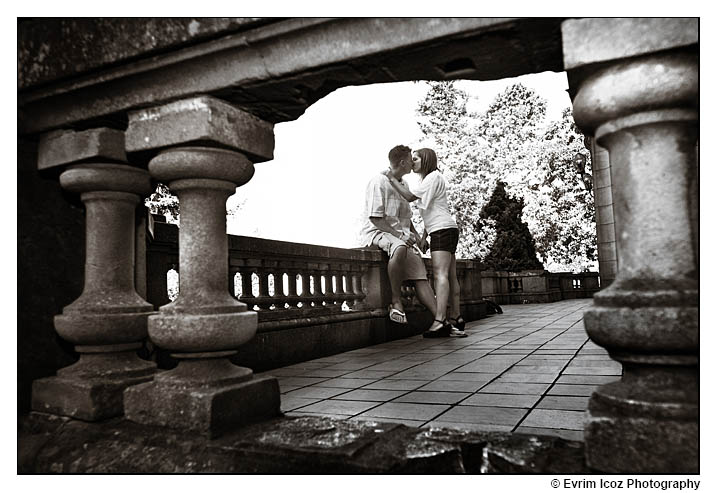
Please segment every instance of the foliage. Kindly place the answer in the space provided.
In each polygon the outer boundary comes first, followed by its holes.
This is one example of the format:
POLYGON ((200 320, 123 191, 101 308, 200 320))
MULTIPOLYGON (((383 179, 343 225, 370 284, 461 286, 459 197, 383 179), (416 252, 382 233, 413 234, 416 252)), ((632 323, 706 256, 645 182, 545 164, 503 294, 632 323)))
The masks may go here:
POLYGON ((158 183, 154 193, 151 194, 145 201, 145 206, 149 209, 150 213, 164 215, 168 223, 179 224, 179 200, 169 189, 165 184, 158 183))
POLYGON ((496 232, 496 238, 484 260, 488 268, 495 270, 517 271, 543 268, 541 262, 537 259, 534 241, 526 223, 522 221, 523 200, 509 197, 506 192, 504 183, 498 182, 490 198, 482 209, 480 215, 481 219, 491 219, 496 232))
MULTIPOLYGON (((179 225, 180 219, 180 207, 178 197, 172 193, 168 187, 162 183, 158 183, 154 193, 151 194, 145 201, 145 205, 152 214, 159 214, 164 215, 168 223, 179 225)), ((246 203, 246 198, 237 202, 234 206, 228 207, 226 213, 229 221, 240 212, 246 203)))
POLYGON ((532 90, 520 84, 513 84, 495 98, 484 113, 478 114, 466 110, 471 97, 451 82, 431 82, 429 90, 418 106, 419 125, 425 136, 437 152, 440 169, 450 185, 448 196, 450 206, 461 231, 457 257, 485 259, 497 238, 496 219, 480 213, 498 182, 504 183, 505 192, 524 203, 522 218, 534 238, 538 256, 547 268, 554 270, 582 270, 596 261, 596 233, 593 197, 591 192, 590 157, 583 144, 583 136, 573 122, 570 109, 566 109, 559 121, 546 121, 546 101, 532 90), (575 158, 578 153, 584 156, 588 166, 582 170, 577 169, 575 158))

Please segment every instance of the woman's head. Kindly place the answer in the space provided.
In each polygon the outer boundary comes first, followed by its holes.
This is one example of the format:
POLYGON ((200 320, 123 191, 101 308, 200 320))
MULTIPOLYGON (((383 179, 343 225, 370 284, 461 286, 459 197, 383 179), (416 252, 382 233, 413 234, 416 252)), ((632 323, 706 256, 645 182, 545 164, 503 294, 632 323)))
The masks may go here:
POLYGON ((436 154, 431 148, 422 148, 412 152, 413 167, 413 171, 424 177, 437 169, 437 159, 436 154))

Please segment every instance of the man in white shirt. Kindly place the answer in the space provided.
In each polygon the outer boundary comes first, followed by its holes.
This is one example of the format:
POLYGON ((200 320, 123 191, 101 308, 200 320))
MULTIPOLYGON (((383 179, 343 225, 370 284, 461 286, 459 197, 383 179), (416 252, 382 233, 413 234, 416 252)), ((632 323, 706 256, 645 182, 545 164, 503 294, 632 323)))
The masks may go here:
MULTIPOLYGON (((405 312, 401 299, 401 285, 404 280, 414 281, 418 299, 434 316, 436 309, 436 302, 434 292, 427 280, 426 270, 422 259, 415 249, 419 236, 415 229, 411 220, 412 214, 409 204, 391 185, 386 175, 380 173, 371 179, 366 189, 364 221, 361 233, 365 246, 377 246, 389 254, 388 271, 392 294, 392 302, 389 315, 392 320, 399 323, 407 323, 405 312)), ((411 171, 413 163, 410 148, 402 145, 392 148, 388 155, 392 174, 398 180, 411 171)))

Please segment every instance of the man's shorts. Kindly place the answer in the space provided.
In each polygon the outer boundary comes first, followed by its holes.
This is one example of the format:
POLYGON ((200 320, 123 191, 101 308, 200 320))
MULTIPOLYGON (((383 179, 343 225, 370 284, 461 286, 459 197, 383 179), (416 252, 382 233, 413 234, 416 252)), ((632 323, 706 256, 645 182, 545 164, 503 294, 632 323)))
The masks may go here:
POLYGON ((424 262, 415 249, 410 247, 403 241, 388 233, 381 232, 375 236, 372 243, 386 252, 390 258, 396 253, 397 249, 402 246, 406 247, 405 280, 427 280, 427 275, 424 262))
POLYGON ((457 228, 450 228, 436 231, 430 234, 430 251, 447 251, 453 254, 457 253, 456 252, 459 236, 459 232, 457 228))

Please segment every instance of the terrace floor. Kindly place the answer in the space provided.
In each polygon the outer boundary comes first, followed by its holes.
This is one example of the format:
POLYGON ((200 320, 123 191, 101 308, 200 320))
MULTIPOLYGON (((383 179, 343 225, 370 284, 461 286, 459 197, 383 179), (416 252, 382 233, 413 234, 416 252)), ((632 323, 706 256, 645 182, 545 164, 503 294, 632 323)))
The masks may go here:
POLYGON ((466 324, 467 339, 426 339, 416 336, 309 361, 265 372, 278 377, 282 394, 282 409, 288 416, 321 415, 341 419, 398 422, 417 427, 435 426, 490 431, 511 431, 557 436, 573 440, 583 440, 583 420, 589 397, 596 386, 620 379, 621 365, 609 357, 606 351, 589 340, 583 327, 582 314, 592 303, 592 299, 579 299, 546 304, 503 305, 504 313, 466 324))

